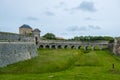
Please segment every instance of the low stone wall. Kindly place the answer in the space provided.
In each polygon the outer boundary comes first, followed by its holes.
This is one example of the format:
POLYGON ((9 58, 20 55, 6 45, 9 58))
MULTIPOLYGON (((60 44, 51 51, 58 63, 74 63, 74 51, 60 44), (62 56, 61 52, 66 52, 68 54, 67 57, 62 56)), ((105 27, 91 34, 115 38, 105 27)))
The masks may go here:
POLYGON ((15 62, 23 61, 29 59, 30 59, 37 56, 37 50, 36 46, 34 42, 0 42, 0 67, 4 67, 10 64, 17 63, 15 62))

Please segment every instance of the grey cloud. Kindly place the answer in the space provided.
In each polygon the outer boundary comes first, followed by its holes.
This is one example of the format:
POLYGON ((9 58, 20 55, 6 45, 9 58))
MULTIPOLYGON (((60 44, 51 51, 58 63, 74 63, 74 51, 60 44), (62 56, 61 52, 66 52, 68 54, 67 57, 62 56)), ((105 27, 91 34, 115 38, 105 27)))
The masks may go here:
POLYGON ((89 26, 73 26, 67 27, 69 28, 66 30, 70 31, 74 31, 72 32, 77 31, 83 31, 96 30, 100 30, 101 28, 102 27, 91 25, 87 25, 89 26))
POLYGON ((68 33, 62 32, 64 33, 59 33, 62 35, 68 35, 68 33))
POLYGON ((87 27, 94 30, 98 30, 102 28, 101 27, 92 25, 90 25, 87 27))
POLYGON ((55 14, 53 12, 47 11, 46 10, 45 15, 50 16, 55 16, 55 14))
POLYGON ((58 3, 55 7, 54 5, 54 8, 60 8, 65 6, 65 3, 63 2, 58 3))
POLYGON ((40 20, 38 18, 34 17, 27 17, 24 19, 31 21, 35 21, 40 20))
POLYGON ((84 26, 80 26, 82 27, 76 26, 70 26, 68 29, 68 31, 86 31, 88 29, 84 26))
POLYGON ((96 11, 95 4, 93 2, 87 1, 82 1, 84 2, 80 3, 81 4, 74 8, 73 9, 85 11, 91 12, 95 12, 96 11))
POLYGON ((61 5, 62 5, 66 4, 63 2, 58 3, 61 5))
POLYGON ((87 17, 86 16, 85 20, 95 20, 93 18, 87 17))

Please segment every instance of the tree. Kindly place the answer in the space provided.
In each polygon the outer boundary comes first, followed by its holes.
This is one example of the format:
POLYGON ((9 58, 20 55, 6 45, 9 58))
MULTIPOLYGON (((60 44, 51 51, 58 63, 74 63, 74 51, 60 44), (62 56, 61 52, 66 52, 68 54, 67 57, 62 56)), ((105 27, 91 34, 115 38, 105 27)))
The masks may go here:
POLYGON ((43 37, 43 39, 50 39, 51 40, 56 39, 56 36, 52 33, 46 33, 43 37))

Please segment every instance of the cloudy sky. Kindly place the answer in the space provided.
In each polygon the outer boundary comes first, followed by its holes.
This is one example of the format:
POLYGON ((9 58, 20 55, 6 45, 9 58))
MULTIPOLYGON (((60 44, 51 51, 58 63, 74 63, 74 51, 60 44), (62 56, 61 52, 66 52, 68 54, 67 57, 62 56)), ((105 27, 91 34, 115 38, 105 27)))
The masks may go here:
POLYGON ((11 32, 12 32, 18 33, 19 30, 18 29, 21 25, 26 24, 30 25, 33 29, 38 28, 41 30, 41 35, 43 35, 47 33, 47 32, 54 33, 57 37, 71 38, 75 36, 86 36, 90 35, 97 36, 113 36, 115 37, 120 36, 120 0, 0 0, 0 31, 11 32))

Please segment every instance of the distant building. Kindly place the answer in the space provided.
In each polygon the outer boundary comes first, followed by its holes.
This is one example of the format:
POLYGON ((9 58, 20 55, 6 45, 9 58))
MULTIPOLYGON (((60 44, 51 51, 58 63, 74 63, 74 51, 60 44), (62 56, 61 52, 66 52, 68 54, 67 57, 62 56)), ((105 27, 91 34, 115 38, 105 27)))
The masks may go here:
POLYGON ((32 34, 32 29, 29 25, 25 24, 20 27, 19 28, 19 34, 26 35, 32 34))
POLYGON ((42 32, 38 29, 37 28, 33 30, 29 25, 25 24, 20 27, 19 28, 19 34, 26 35, 28 35, 34 37, 34 42, 35 40, 36 44, 40 41, 40 32, 42 32))

